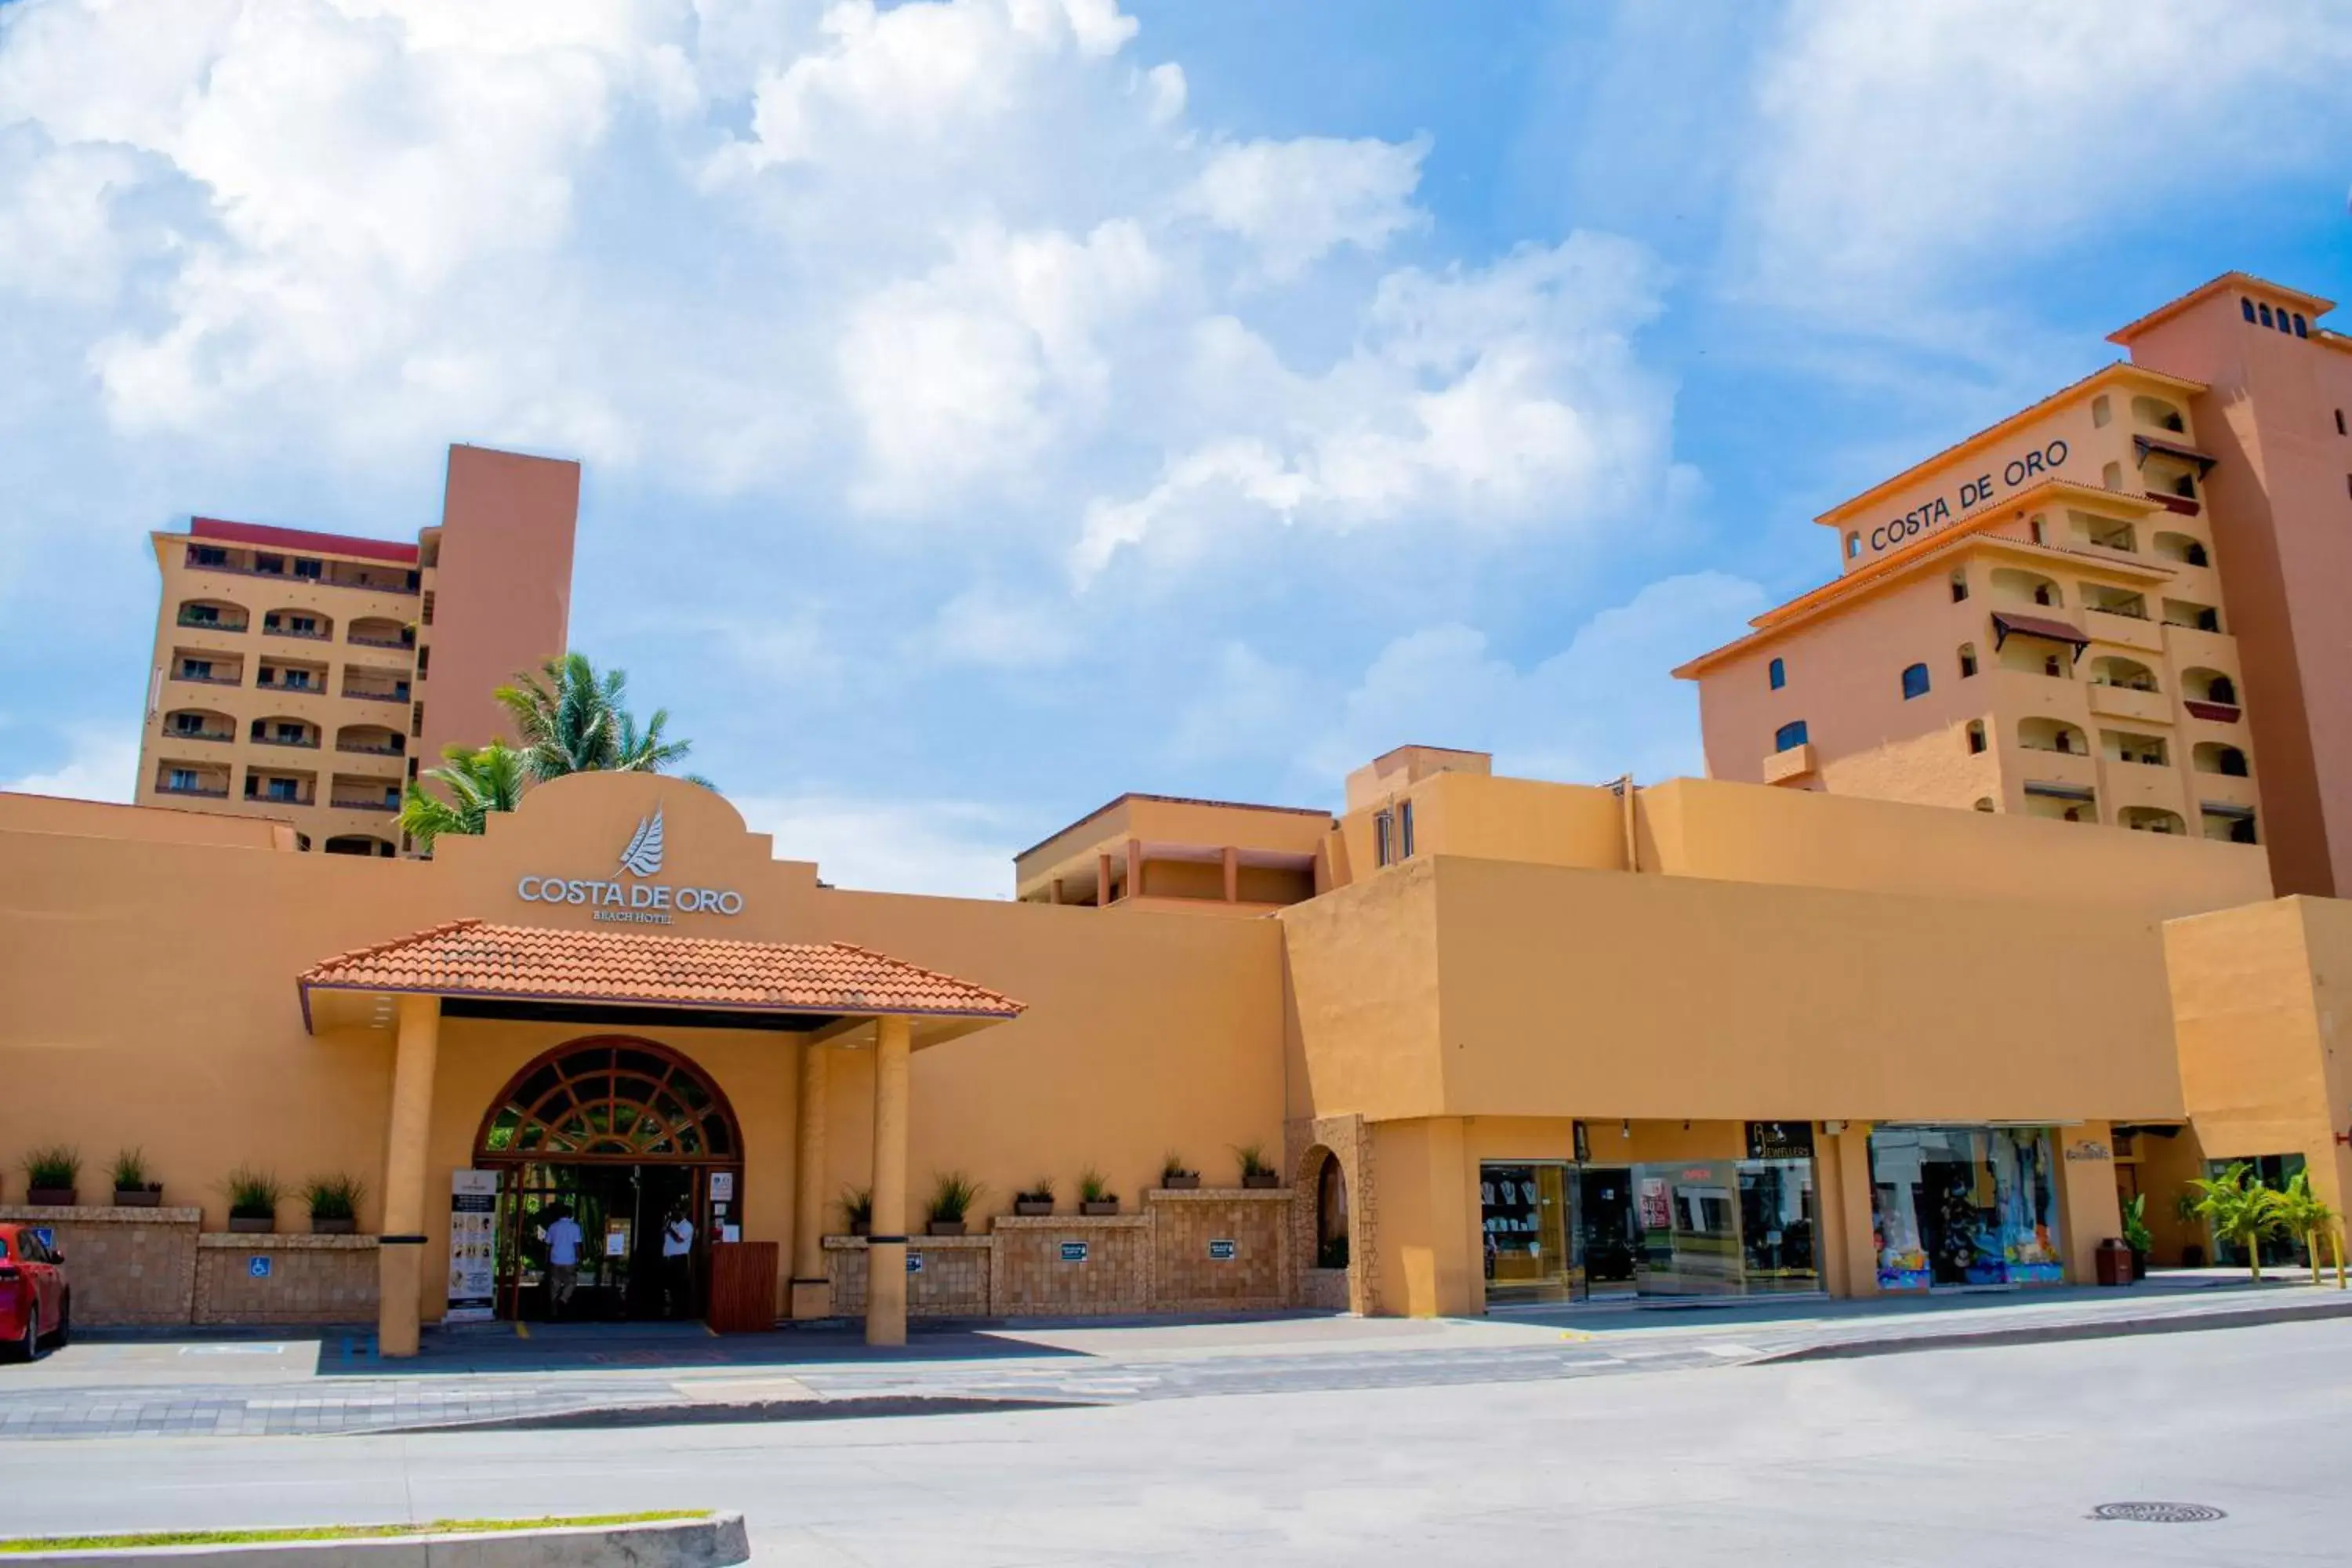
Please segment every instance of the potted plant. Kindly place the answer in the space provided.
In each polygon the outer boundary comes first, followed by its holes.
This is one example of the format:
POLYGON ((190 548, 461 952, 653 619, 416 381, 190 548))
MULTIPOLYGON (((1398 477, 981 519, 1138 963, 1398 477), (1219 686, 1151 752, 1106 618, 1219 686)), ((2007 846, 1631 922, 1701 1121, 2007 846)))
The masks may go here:
POLYGON ((982 1190, 981 1185, 971 1181, 960 1171, 940 1174, 937 1178, 927 1213, 928 1234, 937 1237, 963 1236, 966 1232, 966 1217, 982 1190))
POLYGON ((870 1188, 845 1187, 840 1199, 849 1236, 865 1237, 870 1234, 872 1205, 870 1188))
POLYGON ((1240 1164, 1241 1184, 1246 1189, 1272 1189, 1280 1185, 1280 1179, 1276 1170, 1265 1163, 1261 1144, 1252 1143, 1236 1148, 1235 1152, 1240 1164))
POLYGON ((118 1152, 112 1166, 113 1203, 118 1206, 154 1207, 160 1205, 162 1184, 150 1180, 141 1149, 130 1148, 118 1152))
POLYGON ((2198 1194, 2192 1209, 2210 1220, 2216 1240, 2244 1247, 2252 1281, 2261 1283, 2260 1243, 2281 1228, 2279 1210, 2281 1195, 2256 1180, 2248 1183, 2252 1168, 2242 1161, 2230 1164, 2220 1177, 2194 1179, 2189 1186, 2198 1194))
POLYGON ((1118 1199, 1111 1191, 1106 1179, 1099 1171, 1090 1166, 1082 1170, 1078 1178, 1079 1208, 1081 1215, 1092 1216, 1115 1215, 1118 1211, 1118 1199))
POLYGON ((1171 1150, 1163 1158, 1160 1184, 1163 1190, 1197 1190, 1200 1184, 1200 1176, 1198 1171, 1188 1168, 1178 1152, 1171 1150))
POLYGON ((2333 1247, 2339 1290, 2346 1286, 2339 1216, 2334 1208, 2312 1192, 2307 1171, 2294 1176, 2279 1197, 2277 1218, 2284 1231, 2304 1240, 2314 1287, 2322 1284, 2320 1236, 2326 1235, 2333 1247))
POLYGON ((2152 1248, 2152 1237, 2145 1223, 2146 1194, 2136 1194, 2122 1207, 2122 1238, 2132 1254, 2134 1280, 2146 1279, 2148 1256, 2152 1248))
POLYGON ((227 1177, 226 1186, 229 1202, 227 1225, 229 1232, 264 1234, 274 1231, 277 1206, 281 1190, 273 1175, 241 1167, 227 1177))
POLYGON ((1022 1216, 1047 1216, 1053 1215, 1055 1203, 1055 1184, 1051 1176, 1041 1176, 1031 1183, 1027 1189, 1014 1194, 1013 1205, 1014 1215, 1022 1216))
POLYGON ((361 1183, 349 1175, 313 1177, 304 1186, 303 1194, 310 1218, 313 1235, 350 1235, 356 1229, 358 1206, 363 1189, 361 1183))
POLYGON ((27 1204, 37 1206, 73 1206, 76 1203, 76 1185, 79 1166, 79 1153, 70 1147, 58 1145, 32 1152, 23 1163, 28 1178, 27 1204))

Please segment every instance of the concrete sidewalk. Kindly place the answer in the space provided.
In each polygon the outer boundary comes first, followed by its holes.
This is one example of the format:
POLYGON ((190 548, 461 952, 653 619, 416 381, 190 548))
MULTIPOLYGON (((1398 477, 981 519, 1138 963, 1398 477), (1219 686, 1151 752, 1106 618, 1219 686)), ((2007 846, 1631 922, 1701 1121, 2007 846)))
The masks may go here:
POLYGON ((123 1332, 96 1336, 32 1365, 0 1371, 0 1440, 77 1436, 337 1434, 497 1426, 689 1424, 1138 1401, 1222 1394, 1550 1380, 2041 1341, 2214 1329, 2292 1319, 2352 1317, 2352 1294, 2276 1281, 2254 1289, 2239 1275, 2159 1276, 2128 1291, 2069 1289, 1847 1301, 1819 1299, 1571 1306, 1468 1320, 1414 1321, 1300 1314, 1253 1318, 923 1325, 903 1350, 870 1351, 853 1324, 811 1325, 721 1339, 695 1325, 485 1325, 430 1332, 415 1362, 380 1362, 364 1331, 278 1336, 123 1332))

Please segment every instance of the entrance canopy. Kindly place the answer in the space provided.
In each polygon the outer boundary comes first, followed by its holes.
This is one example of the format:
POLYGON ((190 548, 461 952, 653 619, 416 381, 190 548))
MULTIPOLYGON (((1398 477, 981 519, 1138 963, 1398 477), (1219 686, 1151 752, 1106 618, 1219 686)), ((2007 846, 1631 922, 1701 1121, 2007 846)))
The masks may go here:
POLYGON ((306 1026, 313 1034, 339 1026, 391 1027, 401 994, 439 996, 444 1016, 568 1023, 765 1029, 833 1036, 884 1016, 908 1018, 915 1049, 1019 1016, 1025 1005, 988 988, 846 943, 773 943, 497 924, 467 919, 326 960, 299 977, 306 1026))

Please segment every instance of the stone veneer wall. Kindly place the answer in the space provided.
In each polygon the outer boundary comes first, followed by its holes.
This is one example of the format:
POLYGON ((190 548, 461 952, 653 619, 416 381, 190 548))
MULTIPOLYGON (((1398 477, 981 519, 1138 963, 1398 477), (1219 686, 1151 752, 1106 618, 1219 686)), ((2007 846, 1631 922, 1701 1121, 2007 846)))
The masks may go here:
POLYGON ((0 1206, 0 1219, 47 1228, 66 1256, 74 1324, 81 1327, 186 1324, 191 1321, 196 1285, 198 1237, 203 1213, 198 1207, 32 1206, 0 1206))
MULTIPOLYGON (((908 1258, 919 1260, 919 1267, 908 1269, 908 1309, 910 1317, 982 1317, 991 1315, 993 1245, 987 1235, 956 1237, 911 1237, 908 1244, 908 1258)), ((835 1312, 845 1316, 861 1316, 866 1310, 869 1258, 867 1239, 856 1237, 827 1237, 823 1242, 835 1312)))
POLYGON ((258 1234, 206 1234, 197 1238, 194 1322, 209 1325, 373 1323, 378 1315, 379 1271, 375 1237, 258 1234), (256 1258, 268 1259, 268 1276, 257 1278, 252 1267, 256 1258))
POLYGON ((1381 1282, 1377 1272, 1378 1204, 1371 1141, 1360 1116, 1293 1120, 1285 1128, 1285 1144, 1297 1200, 1292 1212, 1294 1298, 1300 1306, 1326 1308, 1369 1315, 1379 1310, 1381 1282), (1344 1272, 1317 1268, 1318 1180, 1321 1161, 1326 1151, 1339 1160, 1348 1194, 1349 1258, 1342 1289, 1325 1277, 1344 1272))
MULTIPOLYGON (((1286 1190, 1150 1191, 1141 1214, 1112 1215, 995 1216, 989 1234, 959 1237, 910 1237, 908 1254, 922 1262, 908 1279, 908 1315, 920 1318, 1105 1315, 1278 1310, 1294 1304, 1292 1194, 1286 1190), (1084 1258, 1066 1258, 1064 1243, 1084 1243, 1084 1258), (1231 1258, 1213 1256, 1212 1243, 1231 1242, 1231 1258)), ((855 1317, 866 1311, 868 1246, 863 1237, 833 1236, 823 1240, 835 1313, 855 1317)))

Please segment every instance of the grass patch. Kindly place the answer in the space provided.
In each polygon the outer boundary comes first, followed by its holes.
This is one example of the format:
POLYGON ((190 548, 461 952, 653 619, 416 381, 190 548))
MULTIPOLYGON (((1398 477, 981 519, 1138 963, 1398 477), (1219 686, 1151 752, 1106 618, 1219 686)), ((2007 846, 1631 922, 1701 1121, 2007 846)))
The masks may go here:
POLYGON ((506 1531, 562 1528, 591 1528, 710 1517, 707 1510, 672 1510, 615 1514, 499 1520, 438 1520, 428 1523, 163 1531, 0 1539, 0 1554, 212 1545, 232 1545, 506 1531))

